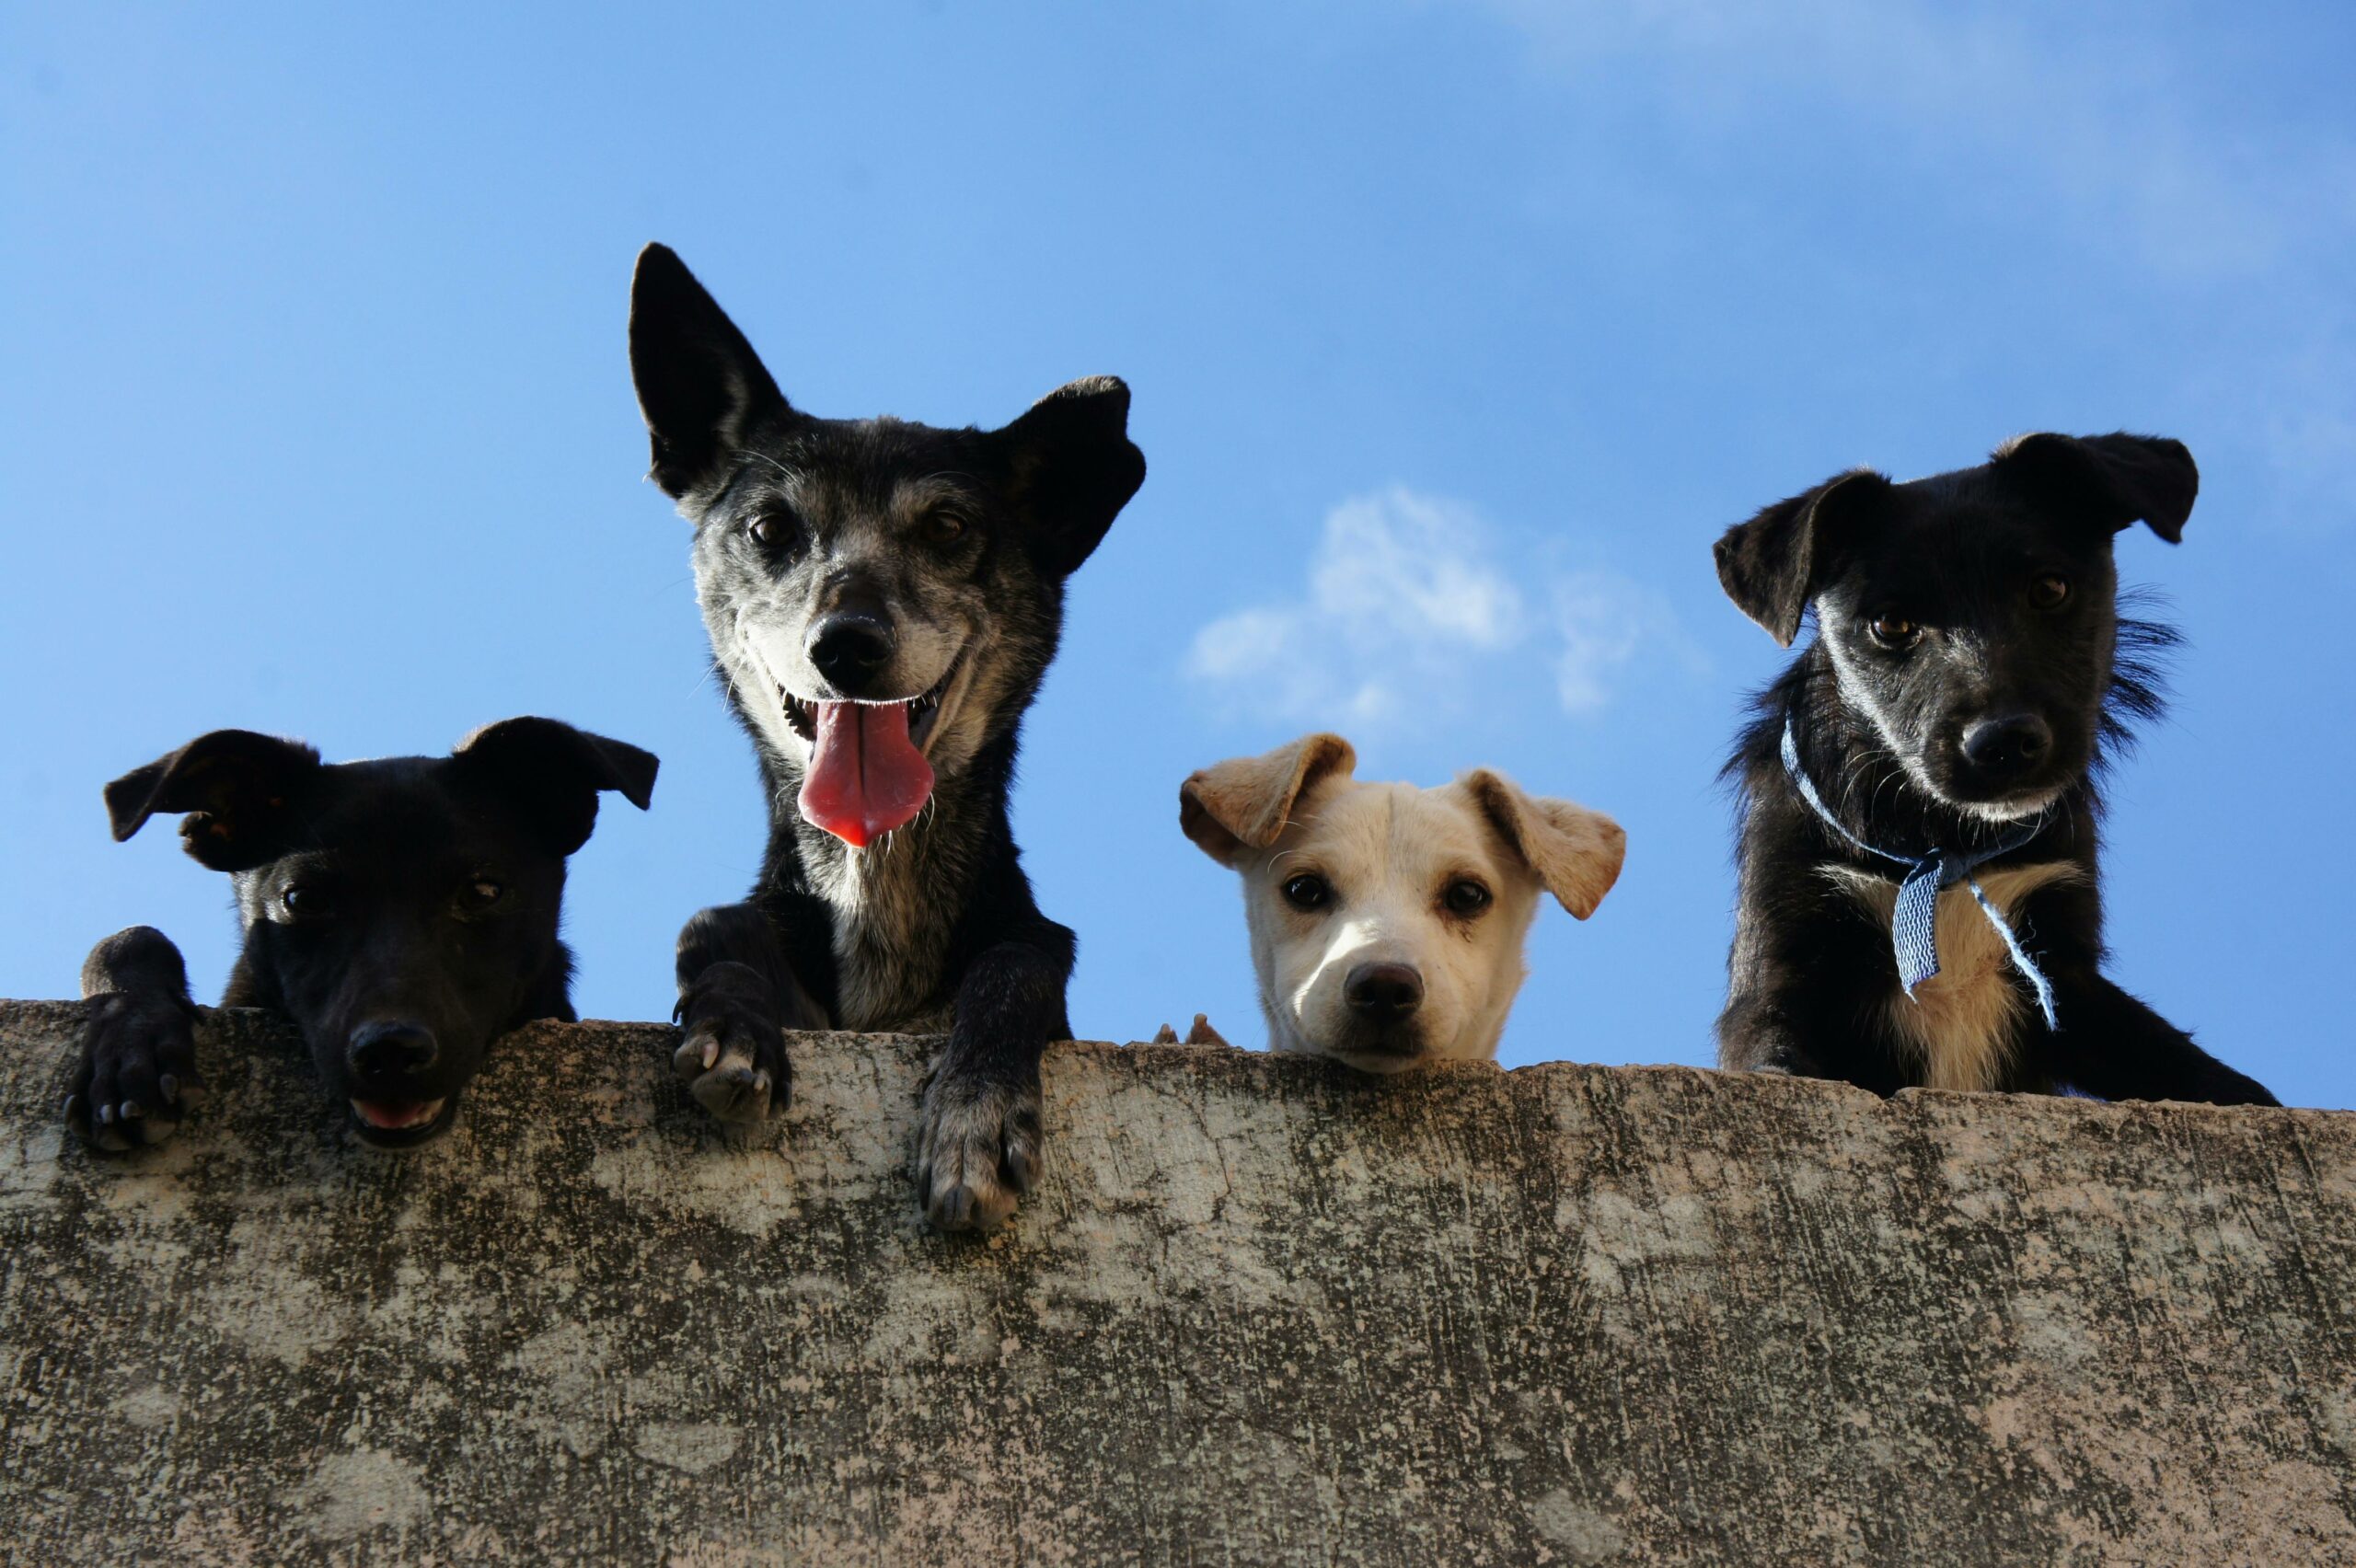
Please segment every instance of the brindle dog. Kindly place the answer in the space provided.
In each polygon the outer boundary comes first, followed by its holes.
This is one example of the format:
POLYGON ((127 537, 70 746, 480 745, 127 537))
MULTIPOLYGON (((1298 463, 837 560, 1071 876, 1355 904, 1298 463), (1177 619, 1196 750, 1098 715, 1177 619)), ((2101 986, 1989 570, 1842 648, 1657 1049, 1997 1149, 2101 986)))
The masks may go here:
POLYGON ((989 1229, 1005 1220, 1036 1178, 1041 1149, 1039 1060, 1046 1042, 1069 1035, 1064 996, 1076 949, 1071 932, 1040 914, 1020 865, 1007 811, 1021 721, 1057 647, 1065 581, 1088 557, 1144 478, 1144 457, 1126 437, 1127 388, 1107 376, 1066 385, 1001 430, 944 430, 888 419, 824 421, 791 407, 739 329, 669 249, 653 245, 639 258, 629 331, 633 374, 653 445, 653 477, 695 526, 694 574, 718 674, 759 756, 771 818, 767 854, 750 899, 695 915, 678 943, 678 1069, 706 1109, 723 1121, 757 1121, 789 1098, 783 1028, 948 1032, 921 1108, 918 1186, 929 1219, 945 1229, 989 1229))

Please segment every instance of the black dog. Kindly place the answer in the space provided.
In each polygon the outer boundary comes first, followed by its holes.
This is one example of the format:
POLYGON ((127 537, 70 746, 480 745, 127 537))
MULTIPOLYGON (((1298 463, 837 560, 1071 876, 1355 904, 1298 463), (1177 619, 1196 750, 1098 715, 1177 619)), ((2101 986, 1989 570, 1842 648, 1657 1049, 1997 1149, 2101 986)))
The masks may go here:
POLYGON ((2099 1097, 2273 1103, 2272 1096, 2100 974, 2104 951, 2096 871, 2097 778, 2131 721, 2159 710, 2151 658, 2174 634, 2118 615, 2113 536, 2139 519, 2176 544, 2198 490, 2195 464, 2177 442, 2118 434, 2083 439, 2039 433, 2006 444, 1984 466, 1901 484, 1859 470, 1764 510, 1716 543, 1719 577, 1734 602, 1787 647, 1812 604, 1819 635, 1765 691, 1727 768, 1742 792, 1740 909, 1719 1037, 1723 1066, 1842 1078, 1888 1094, 1904 1086, 2050 1091, 2065 1086, 2099 1097))
POLYGON ((1144 459, 1126 435, 1128 391, 1112 377, 1071 383, 1000 431, 942 430, 890 420, 820 421, 791 407, 745 338, 670 250, 650 245, 637 265, 629 328, 631 366, 653 445, 653 477, 695 526, 695 578, 719 673, 763 767, 772 824, 760 876, 748 903, 701 911, 680 936, 677 1067, 699 1101, 723 1121, 759 1120, 790 1094, 782 1027, 949 1032, 922 1107, 918 1183, 931 1222, 948 1228, 988 1228, 1003 1221, 1035 1179, 1041 1147, 1039 1062, 1046 1042, 1069 1035, 1065 999, 1075 939, 1036 908, 1010 830, 1007 803, 1022 720, 1057 647, 1065 579, 1086 559, 1144 478, 1144 459))
MULTIPOLYGON (((541 718, 514 718, 479 730, 445 758, 403 757, 324 767, 312 747, 245 731, 213 732, 105 788, 114 837, 126 840, 155 813, 189 813, 180 829, 188 852, 202 865, 232 874, 245 936, 222 1005, 275 1009, 298 1026, 330 1091, 349 1101, 353 1131, 370 1144, 402 1147, 445 1129, 493 1038, 534 1019, 570 1020, 571 955, 558 938, 566 858, 590 836, 601 790, 618 790, 642 810, 650 801, 658 759, 641 750, 541 718)), ((93 1004, 64 1111, 74 1129, 98 1147, 115 1150, 167 1138, 205 1090, 194 1059, 191 1004, 182 956, 161 932, 141 926, 102 940, 85 963, 82 988, 93 1004)))

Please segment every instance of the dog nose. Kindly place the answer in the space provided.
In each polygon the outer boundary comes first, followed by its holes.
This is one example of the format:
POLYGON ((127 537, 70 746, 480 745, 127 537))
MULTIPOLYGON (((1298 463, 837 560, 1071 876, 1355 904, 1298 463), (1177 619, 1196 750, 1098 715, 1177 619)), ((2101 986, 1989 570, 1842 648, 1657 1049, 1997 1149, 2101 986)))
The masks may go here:
POLYGON ((364 1078, 380 1078, 421 1071, 434 1062, 439 1051, 433 1032, 421 1025, 404 1021, 379 1021, 362 1025, 352 1033, 347 1051, 347 1063, 354 1074, 364 1078))
POLYGON ((1392 963, 1360 964, 1350 971, 1345 981, 1345 999, 1352 1010, 1369 1019, 1387 1021, 1405 1018, 1418 1008, 1425 993, 1420 974, 1412 966, 1392 963))
POLYGON ((808 651, 812 663, 828 682, 846 694, 858 694, 893 657, 894 644, 887 624, 873 615, 859 612, 831 614, 820 623, 808 651))
POLYGON ((2032 714, 2017 714, 1978 721, 1968 728, 1961 742, 1965 759, 1984 777, 2000 780, 2026 775, 2042 762, 2051 745, 2052 736, 2047 721, 2032 714))

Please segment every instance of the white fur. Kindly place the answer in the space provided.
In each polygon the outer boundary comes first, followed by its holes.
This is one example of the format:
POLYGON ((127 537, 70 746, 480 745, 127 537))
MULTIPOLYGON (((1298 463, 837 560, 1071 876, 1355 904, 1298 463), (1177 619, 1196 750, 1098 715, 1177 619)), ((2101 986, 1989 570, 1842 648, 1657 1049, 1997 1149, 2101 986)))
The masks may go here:
POLYGON ((1392 1072, 1426 1061, 1493 1058, 1509 1009, 1526 974, 1522 948, 1541 889, 1537 874, 1504 844, 1462 785, 1430 790, 1334 778, 1311 788, 1274 845, 1240 863, 1254 965, 1273 1049, 1333 1055, 1366 1071, 1392 1072), (1350 1020, 1343 986, 1351 969, 1370 962, 1404 963, 1421 974, 1426 996, 1417 1014, 1425 1046, 1419 1058, 1354 1053, 1337 1043, 1350 1020), (1490 888, 1496 902, 1474 921, 1449 917, 1441 900, 1449 882, 1469 875, 1490 888), (1313 869, 1334 887, 1334 904, 1329 910, 1308 914, 1291 908, 1281 890, 1288 879, 1313 869))
MULTIPOLYGON (((1964 884, 1942 892, 1934 919, 1941 972, 1918 986, 1911 1000, 1893 980, 1883 1008, 1893 1031, 1911 1043, 1922 1062, 1924 1084, 1940 1090, 1983 1090, 1996 1087, 2006 1066, 2025 999, 2010 974, 2010 959, 2002 939, 1964 884)), ((1982 872, 1978 880, 1991 901, 2017 928, 2017 911, 2032 894, 2047 886, 2082 881, 2085 873, 2072 862, 2055 861, 1982 872)), ((1850 865, 1828 863, 1820 869, 1853 895, 1882 930, 1890 925, 1899 885, 1889 879, 1850 865)))

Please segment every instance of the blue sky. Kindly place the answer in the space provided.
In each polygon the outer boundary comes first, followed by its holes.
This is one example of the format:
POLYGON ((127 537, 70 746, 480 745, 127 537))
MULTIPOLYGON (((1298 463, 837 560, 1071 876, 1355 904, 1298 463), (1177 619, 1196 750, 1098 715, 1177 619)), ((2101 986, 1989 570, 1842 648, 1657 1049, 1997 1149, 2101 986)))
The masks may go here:
POLYGON ((612 806, 575 865, 569 919, 586 1014, 663 1017, 679 921, 748 885, 764 826, 751 756, 707 676, 682 525, 649 484, 622 337, 630 259, 650 237, 676 246, 751 335, 789 395, 814 412, 996 424, 1078 375, 1125 375, 1151 476, 1074 585, 1064 655, 1030 724, 1017 826, 1045 907, 1081 934, 1072 1017, 1084 1036, 1131 1040, 1202 1009, 1240 1043, 1260 1039, 1235 884, 1177 833, 1175 787, 1191 768, 1329 726, 1357 741, 1363 776, 1435 783, 1481 763, 1617 814, 1631 834, 1625 879, 1590 923, 1542 912, 1504 1058, 1707 1063, 1730 923, 1729 813, 1713 778, 1743 697, 1782 657, 1718 593, 1707 547, 1727 523, 1853 463, 1907 476, 1967 464, 2018 431, 2146 429, 2186 440, 2205 479, 2184 546, 2123 536, 2122 574, 2163 590, 2189 637, 2174 712, 2117 780, 2107 863, 2115 975, 2293 1102, 2356 1104, 2339 993, 2356 855, 2346 823, 2356 680, 2339 632, 2356 573, 2355 11, 2338 6, 2081 5, 1958 11, 1897 1, 1327 4, 1013 6, 878 5, 664 8, 11 6, 0 23, 0 995, 67 996, 91 940, 141 920, 177 937, 211 1000, 234 947, 225 882, 181 858, 168 830, 109 843, 98 785, 203 730, 232 725, 304 735, 335 758, 441 750, 484 720, 542 711, 642 744, 664 759, 653 813, 612 806))

